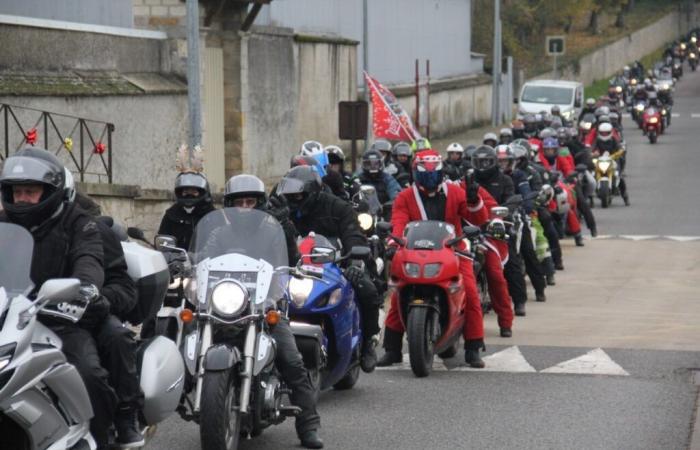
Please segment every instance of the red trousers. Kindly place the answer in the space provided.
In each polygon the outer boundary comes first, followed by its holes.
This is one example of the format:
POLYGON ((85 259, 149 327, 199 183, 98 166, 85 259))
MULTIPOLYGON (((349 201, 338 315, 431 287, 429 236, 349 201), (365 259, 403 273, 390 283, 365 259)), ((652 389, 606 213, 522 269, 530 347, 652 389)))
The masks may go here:
MULTIPOLYGON (((485 253, 484 269, 487 277, 489 295, 491 299, 492 306, 498 317, 498 324, 500 328, 512 328, 514 316, 511 299, 509 294, 507 282, 504 277, 503 268, 500 255, 490 248, 485 253)), ((506 248, 507 253, 507 243, 506 248)))
MULTIPOLYGON (((482 310, 475 279, 471 260, 460 257, 460 271, 462 275, 465 293, 465 303, 464 307, 465 317, 465 322, 463 330, 463 336, 465 341, 474 340, 482 340, 484 335, 482 310)), ((385 327, 402 334, 405 330, 404 325, 401 321, 399 309, 397 292, 393 292, 391 300, 390 307, 385 320, 385 327)))

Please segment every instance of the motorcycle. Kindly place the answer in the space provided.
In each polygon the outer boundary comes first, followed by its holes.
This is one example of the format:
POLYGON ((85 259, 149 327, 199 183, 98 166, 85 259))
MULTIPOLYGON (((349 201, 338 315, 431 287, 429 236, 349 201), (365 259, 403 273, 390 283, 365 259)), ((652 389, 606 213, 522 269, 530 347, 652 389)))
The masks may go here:
POLYGON ((235 450, 241 436, 258 436, 267 427, 282 423, 287 417, 297 415, 300 408, 283 405, 283 396, 289 391, 281 379, 275 366, 276 347, 270 331, 281 319, 278 302, 285 304, 286 280, 293 268, 289 267, 284 233, 279 223, 265 212, 240 208, 224 208, 210 213, 200 220, 195 231, 193 246, 190 250, 193 256, 193 273, 190 303, 196 306, 194 311, 187 308, 181 312, 182 321, 192 329, 184 336, 182 349, 189 381, 178 412, 186 420, 193 420, 199 424, 201 447, 210 450, 235 450))
MULTIPOLYGON (((374 271, 378 278, 379 284, 386 284, 385 264, 384 262, 385 248, 384 241, 377 234, 376 225, 380 220, 385 220, 383 212, 387 210, 391 211, 391 205, 382 206, 379 201, 375 186, 370 185, 361 185, 358 192, 353 196, 351 202, 358 215, 358 221, 360 226, 368 240, 371 251, 371 257, 374 264, 374 271)), ((382 289, 380 294, 384 293, 386 289, 382 289)))
MULTIPOLYGON (((594 158, 593 163, 595 167, 596 191, 596 196, 600 199, 602 208, 607 208, 611 204, 613 195, 619 194, 619 174, 616 162, 614 158, 608 152, 604 152, 603 154, 594 158)), ((623 149, 614 154, 617 158, 623 149)))
POLYGON ((647 102, 644 100, 635 100, 634 106, 631 113, 633 119, 641 130, 643 127, 643 116, 644 112, 647 107, 647 102))
POLYGON ((370 249, 366 247, 353 247, 346 257, 341 257, 337 249, 328 239, 321 235, 310 235, 303 239, 299 245, 302 256, 298 269, 308 277, 292 277, 288 285, 289 309, 288 313, 291 321, 291 327, 311 378, 312 384, 318 392, 332 387, 339 390, 351 389, 358 382, 360 371, 359 364, 362 340, 360 313, 352 286, 345 278, 337 263, 348 258, 359 264, 370 255, 370 249))
POLYGON ((597 119, 593 113, 586 113, 582 118, 579 124, 579 141, 583 142, 595 124, 597 119))
POLYGON ((691 50, 688 56, 688 59, 689 65, 692 71, 695 72, 697 68, 698 62, 698 55, 696 50, 691 50))
POLYGON ((664 126, 661 111, 653 107, 648 107, 644 112, 642 116, 642 126, 644 133, 648 138, 651 144, 655 144, 657 142, 658 136, 664 132, 664 126))
MULTIPOLYGON (((0 224, 0 247, 5 255, 13 255, 0 261, 0 317, 5 317, 0 329, 0 432, 3 437, 3 447, 30 449, 94 449, 96 444, 89 432, 89 421, 93 414, 90 401, 81 377, 73 366, 68 364, 61 350, 62 342, 56 334, 37 320, 39 314, 72 323, 79 322, 88 305, 77 301, 80 282, 76 279, 53 279, 43 283, 34 301, 27 296, 33 287, 29 277, 33 244, 32 236, 21 227, 11 224, 0 224)), ((143 436, 149 440, 155 432, 155 426, 174 413, 183 389, 184 367, 175 345, 165 337, 139 342, 137 365, 140 386, 144 393, 144 405, 138 417, 143 436)), ((130 277, 135 278, 138 290, 138 307, 146 311, 163 299, 157 297, 166 291, 157 283, 161 280, 158 264, 152 266, 147 249, 143 252, 134 249, 127 259, 130 277)))
MULTIPOLYGON (((465 294, 459 269, 459 257, 474 258, 471 252, 458 248, 464 239, 473 239, 481 233, 478 227, 465 227, 462 236, 456 236, 454 226, 445 222, 428 220, 411 222, 406 226, 404 237, 389 236, 400 246, 392 259, 390 286, 393 290, 392 295, 397 296, 400 317, 406 329, 410 363, 413 373, 418 377, 425 377, 431 373, 436 352, 441 358, 449 358, 456 354, 456 345, 462 333, 464 322, 463 306, 465 294)), ((381 225, 388 234, 391 224, 381 225)))
POLYGON ((679 79, 683 76, 683 62, 681 58, 675 58, 674 57, 672 67, 671 65, 673 79, 674 78, 679 79))

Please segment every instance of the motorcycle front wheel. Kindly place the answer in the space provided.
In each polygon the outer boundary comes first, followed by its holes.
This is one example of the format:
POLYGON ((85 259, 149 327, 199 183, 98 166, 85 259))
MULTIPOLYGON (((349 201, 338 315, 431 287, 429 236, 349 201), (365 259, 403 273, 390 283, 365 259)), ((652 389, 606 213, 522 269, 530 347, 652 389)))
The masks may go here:
POLYGON ((435 331, 436 323, 438 319, 437 314, 433 309, 424 307, 414 307, 409 310, 408 317, 407 336, 409 352, 410 365, 415 376, 420 377, 426 377, 431 373, 434 359, 434 345, 437 340, 435 331))
POLYGON ((233 370, 227 371, 213 371, 205 373, 203 381, 200 420, 200 437, 202 449, 213 450, 237 450, 241 429, 241 416, 238 406, 238 399, 237 378, 233 370))
POLYGON ((657 137, 656 133, 653 132, 648 134, 649 141, 651 144, 655 144, 657 141, 657 137))
POLYGON ((335 390, 347 390, 352 389, 357 382, 359 378, 360 372, 360 367, 358 363, 352 367, 344 377, 333 386, 335 390))
POLYGON ((611 201, 611 195, 610 190, 608 186, 601 186, 599 189, 598 195, 601 201, 601 204, 602 208, 606 208, 610 205, 611 201))

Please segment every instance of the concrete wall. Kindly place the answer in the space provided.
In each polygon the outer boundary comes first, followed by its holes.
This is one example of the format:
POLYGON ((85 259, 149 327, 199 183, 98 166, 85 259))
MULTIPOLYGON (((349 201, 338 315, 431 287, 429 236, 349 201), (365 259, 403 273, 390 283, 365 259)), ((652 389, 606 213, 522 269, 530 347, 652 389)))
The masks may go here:
MULTIPOLYGON (((627 65, 655 51, 690 30, 697 22, 695 13, 691 14, 692 20, 688 21, 685 13, 673 12, 654 23, 583 57, 574 67, 566 67, 561 73, 560 78, 580 81, 585 85, 591 85, 594 81, 609 77, 627 65)), ((548 79, 553 77, 552 72, 537 76, 536 79, 548 79)))
POLYGON ((133 19, 134 25, 138 28, 150 28, 170 30, 174 27, 182 27, 186 26, 186 6, 184 0, 130 0, 133 4, 133 19))
MULTIPOLYGON (((0 14, 13 15, 91 24, 129 28, 133 26, 132 5, 132 0, 6 0, 0 0, 0 14)), ((176 2, 180 0, 171 0, 176 2)))
MULTIPOLYGON (((355 100, 357 95, 355 72, 356 66, 356 48, 354 44, 329 40, 296 39, 290 30, 278 29, 258 30, 254 33, 245 34, 241 42, 241 100, 242 170, 255 174, 266 181, 272 181, 282 176, 288 170, 290 157, 295 154, 305 140, 316 139, 327 145, 338 142, 338 102, 342 100, 355 100)), ((235 158, 235 154, 226 156, 235 158)))
MULTIPOLYGON (((471 0, 372 0, 368 2, 369 54, 369 65, 372 75, 383 83, 396 84, 411 82, 414 78, 415 59, 419 58, 424 68, 424 59, 431 59, 432 78, 444 78, 464 75, 482 70, 478 63, 472 63, 471 52, 471 0)), ((300 33, 327 34, 363 41, 363 0, 275 0, 264 6, 256 24, 289 27, 300 33)), ((364 85, 360 64, 357 70, 358 84, 364 85)), ((362 41, 358 50, 358 56, 363 54, 362 41)))
MULTIPOLYGON (((146 189, 150 188, 171 189, 176 175, 175 166, 175 153, 180 145, 187 141, 187 95, 139 95, 133 96, 78 97, 0 97, 0 102, 108 122, 115 124, 113 136, 113 182, 119 184, 139 185, 146 189)), ((18 118, 26 130, 36 124, 38 113, 18 110, 18 118)), ((65 136, 69 135, 74 119, 57 120, 57 124, 65 136)), ((21 142, 21 136, 15 135, 11 140, 10 148, 14 150, 21 142)), ((61 156, 71 170, 76 167, 64 151, 61 156)), ((52 135, 49 142, 51 149, 55 151, 60 144, 52 135)), ((75 154, 78 144, 78 137, 74 133, 73 137, 75 154)), ((90 167, 96 170, 98 166, 96 157, 90 167)), ((44 142, 40 126, 40 145, 44 142)), ((93 176, 89 181, 97 181, 93 176)), ((101 177, 103 182, 107 182, 105 177, 101 177)))

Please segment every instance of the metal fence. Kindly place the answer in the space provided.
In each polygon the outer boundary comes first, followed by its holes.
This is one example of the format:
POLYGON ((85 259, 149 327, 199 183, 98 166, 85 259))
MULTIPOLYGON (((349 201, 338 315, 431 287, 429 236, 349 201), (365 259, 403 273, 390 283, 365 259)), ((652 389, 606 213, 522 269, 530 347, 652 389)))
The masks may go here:
POLYGON ((46 149, 58 156, 70 171, 78 174, 80 182, 103 182, 112 183, 112 134, 115 129, 114 124, 30 108, 0 103, 0 132, 3 148, 0 152, 0 162, 12 153, 28 145, 32 145, 46 149))

